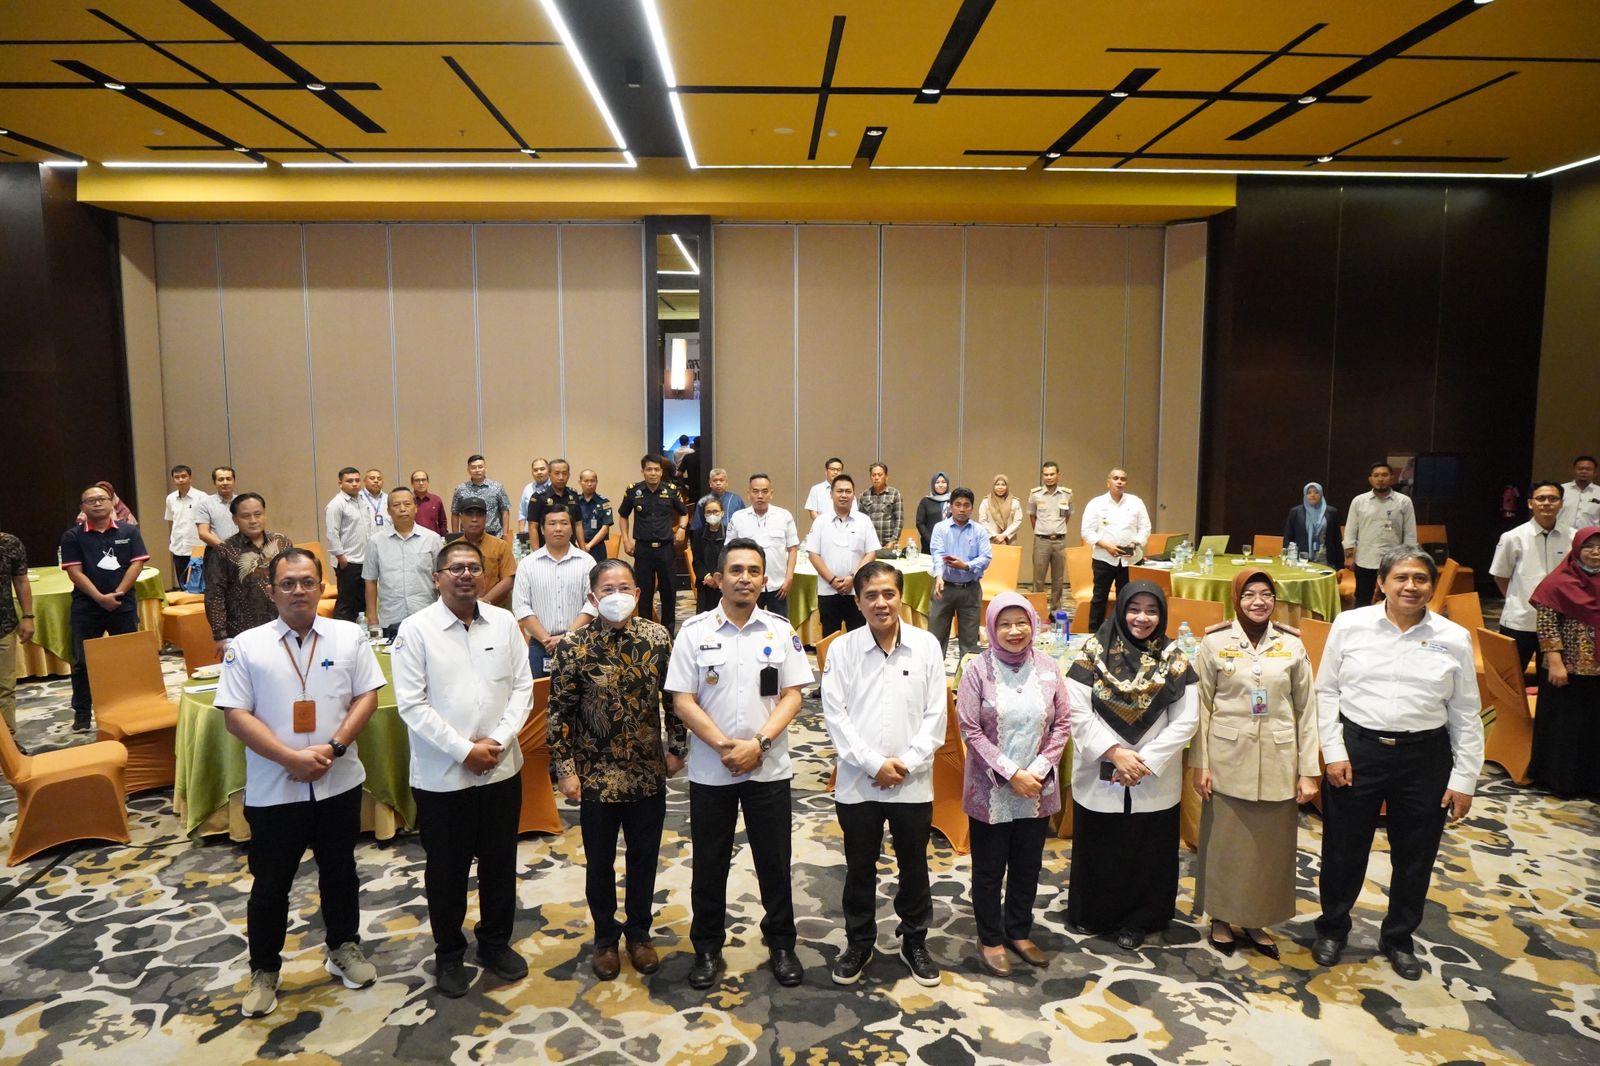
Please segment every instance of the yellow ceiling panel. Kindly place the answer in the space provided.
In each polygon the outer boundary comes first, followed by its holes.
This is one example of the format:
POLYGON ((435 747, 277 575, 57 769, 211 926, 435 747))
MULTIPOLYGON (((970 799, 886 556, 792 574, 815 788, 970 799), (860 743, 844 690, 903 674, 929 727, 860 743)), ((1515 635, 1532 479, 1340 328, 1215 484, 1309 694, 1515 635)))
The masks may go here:
POLYGON ((161 81, 170 82, 195 80, 194 76, 177 64, 146 47, 114 44, 43 44, 9 45, 0 42, 0 78, 7 82, 32 81, 56 83, 72 83, 84 81, 84 77, 62 66, 58 61, 76 61, 98 70, 121 82, 161 81))
MULTIPOLYGON (((702 164, 725 165, 805 165, 815 105, 814 99, 809 97, 774 95, 755 97, 720 96, 689 96, 684 99, 684 108, 698 159, 702 164), (793 133, 779 134, 776 129, 791 129, 793 133)), ((835 141, 847 140, 843 133, 835 141)), ((855 144, 849 146, 852 155, 855 144)))
POLYGON ((658 0, 661 19, 679 84, 818 85, 836 11, 833 5, 742 0, 658 0))
POLYGON ((338 0, 332 3, 287 3, 282 0, 230 0, 227 11, 270 41, 307 40, 453 40, 555 40, 559 39, 537 0, 473 0, 469 3, 435 3, 424 0, 338 0))
POLYGON ((91 12, 99 11, 148 38, 173 39, 212 39, 224 36, 206 20, 174 0, 97 0, 93 3, 73 3, 62 0, 6 0, 0 25, 0 44, 7 40, 36 39, 85 41, 89 40, 123 38, 125 34, 91 12))

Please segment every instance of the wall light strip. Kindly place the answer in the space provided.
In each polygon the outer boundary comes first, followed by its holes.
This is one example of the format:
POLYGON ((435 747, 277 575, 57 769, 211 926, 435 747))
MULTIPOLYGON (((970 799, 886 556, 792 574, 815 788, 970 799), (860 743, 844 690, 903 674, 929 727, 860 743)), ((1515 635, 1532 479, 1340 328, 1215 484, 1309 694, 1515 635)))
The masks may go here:
POLYGON ((686 261, 690 264, 691 270, 690 272, 696 275, 700 274, 700 269, 696 261, 687 248, 680 236, 676 233, 671 233, 671 238, 686 261))
POLYGON ((744 169, 767 170, 845 170, 852 169, 851 164, 702 164, 696 169, 744 169))
POLYGON ((170 161, 104 161, 99 165, 112 169, 189 170, 256 170, 266 168, 267 163, 263 161, 251 162, 192 162, 170 161))
POLYGON ((655 272, 660 275, 698 275, 700 272, 697 267, 695 270, 679 270, 659 269, 655 272))
POLYGON ((697 294, 701 291, 697 288, 659 288, 657 294, 672 295, 684 295, 697 294))
POLYGON ((1600 161, 1600 154, 1528 175, 1533 178, 1542 178, 1576 168, 1595 163, 1600 161))
POLYGON ((878 164, 874 163, 869 168, 874 171, 889 170, 922 170, 945 171, 1023 171, 1030 168, 1026 166, 979 166, 957 165, 898 165, 878 164))
MULTIPOLYGON (((626 149, 626 141, 595 81, 586 62, 562 16, 554 0, 540 0, 541 6, 555 28, 580 76, 619 148, 626 149)), ((630 156, 628 166, 634 166, 630 156)))
POLYGON ((1524 173, 1416 172, 1371 172, 1318 170, 1265 170, 1182 168, 1091 168, 1050 166, 1043 169, 1045 173, 1064 174, 1165 174, 1243 176, 1283 176, 1347 178, 1359 177, 1363 178, 1482 179, 1505 179, 1520 180, 1530 176, 1524 173))
POLYGON ((56 168, 82 168, 88 166, 87 161, 83 160, 49 160, 43 161, 38 165, 45 167, 56 168))
POLYGON ((311 169, 334 170, 357 169, 431 169, 444 170, 467 169, 537 170, 542 169, 631 169, 637 167, 631 153, 625 153, 626 162, 550 162, 527 159, 511 162, 489 162, 473 161, 451 162, 401 161, 386 162, 370 161, 342 162, 284 162, 279 165, 285 169, 311 169))

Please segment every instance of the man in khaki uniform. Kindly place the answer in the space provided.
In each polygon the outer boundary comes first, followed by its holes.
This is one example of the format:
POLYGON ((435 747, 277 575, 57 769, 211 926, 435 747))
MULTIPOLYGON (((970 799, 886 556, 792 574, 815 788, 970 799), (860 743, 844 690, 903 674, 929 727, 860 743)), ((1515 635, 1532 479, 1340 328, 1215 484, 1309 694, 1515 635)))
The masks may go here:
POLYGON ((1033 557, 1033 586, 1036 592, 1043 588, 1047 575, 1051 587, 1050 608, 1052 613, 1063 606, 1070 591, 1065 581, 1066 569, 1065 556, 1066 538, 1072 511, 1072 490, 1059 485, 1059 467, 1055 461, 1046 461, 1041 468, 1042 485, 1034 487, 1029 495, 1025 510, 1034 534, 1033 557))

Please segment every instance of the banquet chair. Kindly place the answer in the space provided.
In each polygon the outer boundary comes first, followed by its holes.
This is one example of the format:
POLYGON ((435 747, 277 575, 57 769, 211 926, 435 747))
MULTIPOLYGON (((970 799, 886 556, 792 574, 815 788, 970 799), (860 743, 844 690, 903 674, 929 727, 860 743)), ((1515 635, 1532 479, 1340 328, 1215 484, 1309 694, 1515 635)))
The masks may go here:
POLYGON ((1480 597, 1476 592, 1461 594, 1450 594, 1445 597, 1442 613, 1452 621, 1472 632, 1485 626, 1480 597))
POLYGON ((981 591, 983 600, 988 601, 1003 591, 1017 591, 1019 583, 1022 549, 1020 545, 992 545, 992 561, 981 579, 981 591))
POLYGON ((606 543, 607 558, 612 559, 622 558, 621 547, 621 537, 620 533, 613 531, 608 537, 606 543))
POLYGON ((213 633, 202 603, 189 603, 162 608, 162 641, 178 648, 183 656, 187 672, 192 674, 195 669, 220 662, 213 633))
POLYGON ((1202 637, 1207 627, 1225 621, 1225 609, 1224 604, 1209 600, 1194 600, 1169 596, 1168 601, 1167 635, 1174 640, 1178 636, 1181 624, 1187 620, 1193 635, 1197 641, 1202 637))
POLYGON ((1067 576, 1074 605, 1074 612, 1070 631, 1076 633, 1088 633, 1089 605, 1093 596, 1092 545, 1079 545, 1065 548, 1067 576))
POLYGON ((1250 554, 1257 557, 1273 557, 1282 553, 1284 549, 1284 539, 1280 534, 1279 536, 1256 534, 1253 539, 1250 554))
POLYGON ((1518 785, 1526 785, 1530 779, 1526 769, 1530 761, 1536 698, 1528 696, 1521 662, 1513 638, 1480 627, 1474 632, 1483 657, 1483 668, 1480 678, 1480 693, 1484 707, 1493 706, 1495 712, 1494 727, 1485 736, 1484 759, 1499 764, 1518 785))
MULTIPOLYGON (((839 629, 818 641, 814 648, 819 677, 823 671, 831 644, 847 630, 839 629)), ((827 785, 827 791, 832 792, 835 788, 837 776, 837 757, 834 758, 827 785)))
POLYGON ((317 558, 321 566, 324 583, 321 599, 336 599, 338 591, 336 577, 328 558, 324 547, 320 541, 295 543, 294 547, 310 552, 317 558))
POLYGON ((1040 620, 1041 626, 1047 626, 1051 623, 1052 615, 1049 607, 1050 593, 1046 591, 1042 592, 1030 592, 1020 593, 1034 609, 1040 620))
POLYGON ((518 736, 518 743, 522 753, 524 764, 520 775, 522 800, 518 834, 533 832, 560 834, 565 828, 555 802, 555 792, 551 778, 551 763, 548 739, 548 713, 550 678, 534 679, 532 708, 518 736))
POLYGON ((1206 551, 1210 550, 1216 555, 1223 555, 1227 553, 1229 541, 1228 534, 1210 535, 1201 537, 1197 550, 1198 555, 1203 556, 1206 551))
POLYGON ((966 754, 957 719, 955 691, 947 689, 947 728, 945 742, 934 754, 933 777, 932 827, 944 835, 957 855, 970 852, 970 824, 962 803, 966 754))
POLYGON ((1148 581, 1160 587, 1169 599, 1172 595, 1171 572, 1164 569, 1134 565, 1129 568, 1129 578, 1133 581, 1148 581))
POLYGON ((1454 559, 1448 559, 1439 569, 1438 577, 1435 582, 1433 593, 1427 608, 1436 613, 1444 612, 1446 598, 1451 595, 1459 565, 1454 559))
POLYGON ((1332 623, 1309 616, 1303 616, 1297 626, 1302 642, 1305 647, 1314 672, 1319 669, 1332 623))
POLYGON ((42 851, 65 842, 90 839, 109 840, 126 843, 130 840, 123 775, 128 753, 120 742, 98 742, 24 756, 9 730, 0 725, 0 770, 16 793, 16 814, 7 866, 13 866, 42 851))
POLYGON ((179 706, 168 697, 160 663, 157 634, 147 631, 90 639, 83 644, 99 741, 119 741, 127 750, 124 784, 127 794, 173 785, 175 777, 175 737, 179 706))
POLYGON ((1151 558, 1163 554, 1166 550, 1171 539, 1178 534, 1152 532, 1148 536, 1141 555, 1145 558, 1151 558))

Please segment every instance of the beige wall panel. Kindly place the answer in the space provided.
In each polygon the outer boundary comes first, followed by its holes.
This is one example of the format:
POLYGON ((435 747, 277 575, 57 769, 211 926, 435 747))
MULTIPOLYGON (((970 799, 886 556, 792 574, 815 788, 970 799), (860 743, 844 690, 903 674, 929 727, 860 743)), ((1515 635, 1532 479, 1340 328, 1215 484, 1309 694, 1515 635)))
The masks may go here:
POLYGON ((230 464, 224 389, 223 349, 216 268, 216 229, 213 225, 156 225, 154 234, 164 410, 178 414, 165 422, 167 464, 184 463, 194 468, 202 487, 208 487, 211 467, 230 464))
POLYGON ((269 527, 302 542, 318 535, 317 482, 312 450, 311 417, 305 346, 305 310, 300 227, 291 225, 223 226, 220 235, 224 330, 228 348, 227 392, 234 463, 238 470, 238 490, 260 492, 267 502, 269 527))
MULTIPOLYGON (((968 230, 966 257, 966 321, 964 351, 964 408, 961 464, 955 483, 970 487, 979 501, 990 491, 995 474, 1007 474, 1012 490, 1021 497, 1035 483, 1032 479, 1040 456, 1040 389, 1044 339, 1045 283, 1049 231, 1037 228, 979 227, 968 230)), ((1031 536, 1024 527, 1022 541, 1026 560, 1031 553, 1031 536)), ((1025 581, 1031 572, 1031 563, 1025 561, 1020 571, 1025 581)))
MULTIPOLYGON (((824 460, 838 455, 863 491, 877 451, 879 228, 866 226, 804 226, 799 228, 799 289, 798 322, 800 381, 799 428, 799 482, 804 489, 824 478, 824 460)), ((796 513, 803 532, 808 528, 808 515, 796 513)))
POLYGON ((954 390, 961 368, 961 322, 963 231, 955 227, 888 226, 883 229, 883 396, 881 422, 882 458, 890 466, 891 482, 904 494, 907 527, 915 528, 915 508, 927 491, 932 475, 941 468, 954 475, 958 462, 958 427, 954 390))
MULTIPOLYGON (((1044 456, 1061 464, 1061 483, 1073 490, 1075 511, 1069 544, 1078 544, 1078 519, 1089 500, 1105 491, 1106 470, 1122 462, 1127 230, 1110 228, 1061 228, 1050 232, 1048 361, 1047 374, 1049 400, 1045 417, 1044 456)), ((1149 493, 1148 484, 1134 491, 1149 493)))
POLYGON ((796 512, 811 481, 797 486, 794 435, 794 228, 786 226, 717 226, 714 231, 715 312, 714 403, 715 463, 727 468, 735 488, 743 486, 751 472, 767 472, 774 480, 774 502, 796 512))
POLYGON ((1163 529, 1156 507, 1161 345, 1162 285, 1165 231, 1157 228, 1135 228, 1127 231, 1129 244, 1127 279, 1127 375, 1123 465, 1129 469, 1130 489, 1145 502, 1156 528, 1163 529))
POLYGON ((315 427, 316 499, 324 505, 337 489, 337 469, 347 465, 392 467, 396 450, 387 240, 385 227, 373 225, 306 225, 304 232, 315 427))
MULTIPOLYGON (((476 228, 476 249, 484 447, 491 475, 507 485, 509 493, 518 493, 528 477, 532 457, 552 458, 562 450, 559 383, 560 359, 558 320, 557 229, 553 226, 481 225, 476 228)), ((445 492, 464 477, 464 460, 469 451, 447 457, 447 467, 433 474, 436 490, 445 492)), ((602 484, 602 492, 614 494, 622 483, 602 484)))
POLYGON ((1574 456, 1600 452, 1600 408, 1595 404, 1592 383, 1597 338, 1600 328, 1600 240, 1600 169, 1590 166, 1555 179, 1550 215, 1545 304, 1536 412, 1533 478, 1549 478, 1564 482, 1571 479, 1574 456))
MULTIPOLYGON (((129 405, 138 513, 150 515, 147 520, 163 532, 156 540, 165 542, 165 526, 158 519, 168 486, 163 403, 159 321, 157 302, 155 250, 152 224, 123 217, 117 219, 124 337, 127 365, 129 405)), ((159 558, 161 543, 153 543, 149 545, 159 558)))
POLYGON ((399 448, 363 461, 383 467, 389 485, 402 484, 412 468, 421 467, 451 472, 437 488, 444 492, 464 477, 464 457, 477 450, 479 438, 471 226, 395 226, 390 228, 399 448))
POLYGON ((647 438, 644 400, 642 225, 602 226, 566 225, 561 227, 561 286, 566 430, 564 447, 570 462, 595 468, 608 495, 617 501, 622 487, 638 479, 639 460, 647 438))
POLYGON ((1201 391, 1203 358, 1207 224, 1197 223, 1167 228, 1164 266, 1160 428, 1157 485, 1152 520, 1158 531, 1197 533, 1197 488, 1199 472, 1201 391))

